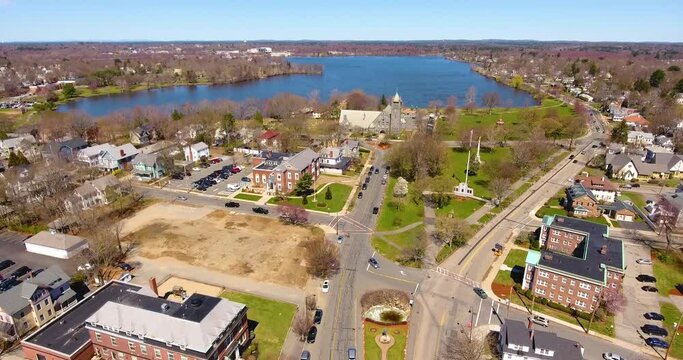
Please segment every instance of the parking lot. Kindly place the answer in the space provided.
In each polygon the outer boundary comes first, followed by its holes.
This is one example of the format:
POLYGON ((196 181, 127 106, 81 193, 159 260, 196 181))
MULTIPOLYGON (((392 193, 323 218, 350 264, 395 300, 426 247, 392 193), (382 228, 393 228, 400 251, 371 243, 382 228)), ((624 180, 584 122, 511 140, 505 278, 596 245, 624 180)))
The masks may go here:
MULTIPOLYGON (((192 174, 190 176, 186 176, 181 180, 175 179, 171 179, 167 187, 169 188, 187 191, 204 192, 196 189, 193 183, 212 174, 215 171, 220 171, 223 167, 233 164, 232 158, 224 156, 220 162, 216 163, 211 163, 207 168, 195 167, 188 171, 192 174)), ((217 195, 220 194, 228 194, 232 192, 227 189, 227 184, 240 184, 243 186, 250 184, 241 180, 244 177, 251 177, 251 166, 238 166, 241 170, 240 172, 231 174, 227 179, 218 178, 219 183, 211 186, 206 189, 205 193, 217 195)))
POLYGON ((33 270, 44 269, 55 264, 60 266, 60 268, 68 274, 74 273, 78 265, 78 258, 67 260, 59 259, 37 254, 27 252, 23 242, 28 236, 20 233, 9 231, 4 231, 0 233, 0 261, 7 260, 12 260, 15 264, 1 271, 0 276, 4 279, 17 269, 23 266, 27 266, 33 270))

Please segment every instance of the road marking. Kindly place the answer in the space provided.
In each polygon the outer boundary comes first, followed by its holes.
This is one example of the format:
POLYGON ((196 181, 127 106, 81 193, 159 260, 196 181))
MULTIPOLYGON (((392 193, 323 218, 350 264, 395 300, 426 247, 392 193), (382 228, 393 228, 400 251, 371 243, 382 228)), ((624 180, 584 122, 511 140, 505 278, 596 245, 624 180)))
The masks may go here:
POLYGON ((472 327, 476 327, 478 323, 481 309, 483 301, 484 300, 480 298, 480 302, 479 307, 477 311, 477 315, 474 326, 472 327))
POLYGON ((442 329, 445 322, 445 313, 447 312, 443 311, 440 319, 438 331, 437 341, 435 353, 438 357, 439 354, 440 346, 441 341, 440 341, 442 333, 442 329))
POLYGON ((417 294, 417 291, 419 287, 420 283, 417 283, 413 293, 414 295, 417 294))
POLYGON ((417 282, 405 279, 395 277, 387 275, 381 273, 368 270, 368 273, 374 274, 380 276, 390 279, 391 279, 408 283, 414 284, 418 284, 417 282))

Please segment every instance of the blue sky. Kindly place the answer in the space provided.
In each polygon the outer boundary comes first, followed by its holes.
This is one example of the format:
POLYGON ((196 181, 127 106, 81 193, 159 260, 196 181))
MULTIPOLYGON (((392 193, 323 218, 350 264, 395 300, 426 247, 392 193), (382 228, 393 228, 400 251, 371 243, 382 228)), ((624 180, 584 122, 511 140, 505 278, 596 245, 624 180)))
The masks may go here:
POLYGON ((683 42, 683 0, 620 0, 563 1, 547 0, 426 0, 418 1, 396 0, 182 0, 0 0, 0 41, 59 41, 82 40, 112 41, 123 40, 298 40, 302 39, 335 40, 525 39, 546 40, 619 41, 666 41, 683 42))

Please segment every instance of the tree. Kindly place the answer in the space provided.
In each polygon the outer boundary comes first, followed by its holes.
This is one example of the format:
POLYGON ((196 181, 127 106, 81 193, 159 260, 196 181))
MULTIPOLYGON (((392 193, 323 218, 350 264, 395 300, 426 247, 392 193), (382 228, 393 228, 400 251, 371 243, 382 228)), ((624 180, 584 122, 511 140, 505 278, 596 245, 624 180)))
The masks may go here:
POLYGON ((601 306, 605 308, 608 313, 613 315, 624 310, 628 302, 622 291, 618 289, 614 288, 604 288, 601 299, 601 306))
POLYGON ((66 99, 70 99, 76 97, 77 95, 77 91, 74 85, 70 83, 68 83, 63 85, 62 90, 62 94, 66 99))
POLYGON ((680 67, 677 65, 672 65, 668 67, 667 70, 671 72, 676 72, 680 71, 680 67))
POLYGON ((260 111, 258 111, 254 114, 253 119, 261 126, 263 126, 264 122, 263 117, 260 111))
POLYGON ((408 183, 403 177, 399 177, 396 182, 393 189, 393 193, 392 191, 394 197, 399 198, 405 197, 408 193, 409 188, 408 183))
POLYGON ((338 271, 340 262, 339 248, 331 242, 326 240, 324 237, 314 237, 304 242, 305 254, 307 269, 310 275, 323 278, 328 277, 338 271))
POLYGON ((496 198, 501 201, 507 196, 509 192, 511 187, 511 183, 510 179, 502 177, 495 177, 489 184, 489 188, 496 198))
POLYGON ((293 331, 300 337, 300 341, 304 341, 311 326, 313 326, 313 320, 308 310, 304 309, 300 309, 300 311, 298 312, 293 324, 293 331))
POLYGON ((472 339, 461 332, 455 331, 451 331, 441 351, 442 351, 441 358, 455 360, 482 360, 487 358, 487 344, 485 340, 472 338, 472 339))
POLYGON ((438 239, 448 246, 452 246, 459 247, 465 244, 471 235, 471 227, 465 220, 457 218, 453 216, 441 216, 437 217, 435 226, 437 230, 435 234, 438 239))
POLYGON ((325 197, 326 200, 332 200, 333 198, 332 192, 331 190, 331 186, 328 186, 326 190, 325 197))
POLYGON ((592 76, 595 76, 599 73, 599 69, 595 62, 591 62, 589 70, 589 74, 592 76))
POLYGON ((415 264, 421 266, 424 259, 427 253, 426 251, 429 241, 424 231, 417 237, 415 244, 409 247, 404 249, 402 253, 401 262, 405 264, 415 264))
POLYGON ((500 95, 496 92, 488 92, 483 95, 482 100, 484 104, 488 109, 489 114, 491 114, 493 108, 499 105, 501 100, 500 95))
POLYGON ((12 167, 22 165, 27 165, 31 163, 28 160, 20 150, 16 153, 13 151, 10 152, 8 160, 8 167, 12 167))
POLYGON ((171 116, 172 120, 177 121, 181 120, 184 116, 183 113, 182 113, 176 109, 175 108, 171 114, 171 116))
POLYGON ((308 214, 306 210, 302 207, 297 206, 289 204, 283 204, 278 206, 279 218, 282 222, 295 225, 305 225, 308 221, 308 214))
POLYGON ((451 200, 451 196, 454 186, 455 186, 454 181, 451 177, 443 175, 436 177, 431 179, 429 186, 432 191, 431 199, 437 208, 441 208, 447 205, 451 200))
POLYGON ((391 167, 393 174, 400 176, 409 181, 413 181, 421 178, 438 176, 443 170, 447 155, 447 149, 444 144, 435 137, 425 133, 418 133, 408 140, 399 144, 392 146, 387 155, 387 162, 391 167))
POLYGON ((640 92, 647 93, 650 89, 650 83, 646 81, 643 79, 638 79, 634 82, 633 86, 633 90, 640 92))
POLYGON ((298 196, 308 195, 312 193, 313 178, 311 173, 305 172, 300 179, 296 184, 295 191, 298 196))
POLYGON ((674 87, 674 91, 677 93, 683 93, 683 79, 680 79, 676 84, 674 87))
POLYGON ((628 137, 628 133, 629 129, 627 124, 626 123, 622 121, 617 124, 612 130, 611 135, 611 141, 616 143, 625 144, 627 143, 628 137))
POLYGON ((465 108, 468 113, 472 111, 476 106, 476 89, 474 86, 470 86, 466 94, 466 99, 465 108))
POLYGON ((312 311, 316 309, 317 307, 317 298, 315 294, 311 295, 307 295, 305 301, 307 310, 312 311))
POLYGON ((510 86, 511 86, 516 89, 523 85, 523 79, 521 75, 519 74, 515 74, 517 75, 514 75, 510 82, 510 86))
POLYGON ((572 116, 568 118, 564 121, 565 129, 565 133, 569 140, 569 150, 573 149, 576 138, 583 134, 586 128, 586 119, 582 116, 578 115, 576 116, 572 116))
POLYGON ((382 108, 382 109, 388 105, 387 100, 384 94, 382 94, 380 101, 380 108, 382 108))
POLYGON ((663 81, 665 77, 665 72, 660 69, 656 69, 651 75, 649 79, 649 85, 653 87, 658 88, 663 81))

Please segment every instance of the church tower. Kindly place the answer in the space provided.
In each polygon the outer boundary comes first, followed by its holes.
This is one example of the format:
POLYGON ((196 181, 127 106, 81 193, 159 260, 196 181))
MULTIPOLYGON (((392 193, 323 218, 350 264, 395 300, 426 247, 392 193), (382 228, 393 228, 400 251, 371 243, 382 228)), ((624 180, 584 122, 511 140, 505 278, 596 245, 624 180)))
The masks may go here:
POLYGON ((402 130, 401 117, 401 111, 402 101, 397 91, 392 99, 391 107, 390 120, 390 131, 393 133, 398 133, 402 130))

